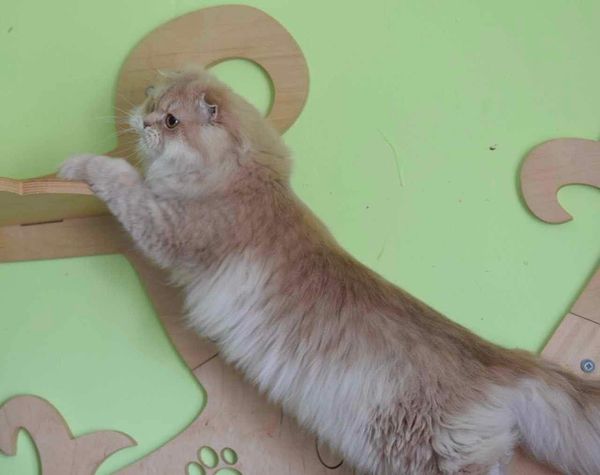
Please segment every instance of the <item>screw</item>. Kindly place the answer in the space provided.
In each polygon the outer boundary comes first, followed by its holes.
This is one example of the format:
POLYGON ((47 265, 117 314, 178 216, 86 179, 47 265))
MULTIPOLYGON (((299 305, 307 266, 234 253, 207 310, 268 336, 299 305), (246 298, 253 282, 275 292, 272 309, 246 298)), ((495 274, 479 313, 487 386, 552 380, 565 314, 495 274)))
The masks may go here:
POLYGON ((591 373, 595 370, 596 366, 594 362, 590 359, 583 359, 580 364, 580 367, 583 372, 587 373, 591 373))

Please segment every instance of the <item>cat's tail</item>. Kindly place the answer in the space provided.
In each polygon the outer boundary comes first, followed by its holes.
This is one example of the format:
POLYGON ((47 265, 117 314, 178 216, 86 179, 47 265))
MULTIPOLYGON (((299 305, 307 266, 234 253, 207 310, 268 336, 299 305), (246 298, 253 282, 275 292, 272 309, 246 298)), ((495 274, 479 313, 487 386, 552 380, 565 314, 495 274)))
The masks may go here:
POLYGON ((578 377, 553 364, 543 361, 538 361, 537 367, 530 376, 520 381, 518 395, 513 401, 512 407, 521 437, 521 443, 535 458, 569 475, 600 475, 600 381, 589 381, 578 377))

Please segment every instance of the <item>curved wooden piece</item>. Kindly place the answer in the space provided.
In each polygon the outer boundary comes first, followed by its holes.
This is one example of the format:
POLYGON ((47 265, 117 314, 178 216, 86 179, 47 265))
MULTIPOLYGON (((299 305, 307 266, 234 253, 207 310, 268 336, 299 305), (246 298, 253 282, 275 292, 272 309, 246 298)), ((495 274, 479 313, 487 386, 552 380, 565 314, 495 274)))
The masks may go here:
POLYGON ((135 445, 135 441, 125 434, 114 431, 100 431, 74 438, 65 421, 57 410, 47 401, 35 396, 24 395, 15 397, 9 400, 0 407, 0 450, 8 455, 15 455, 18 431, 23 428, 30 434, 38 450, 43 475, 74 475, 93 474, 103 461, 118 450, 135 445))
MULTIPOLYGON (((293 38, 281 24, 261 10, 244 5, 227 5, 198 10, 179 17, 153 30, 133 49, 121 68, 115 99, 115 115, 122 120, 126 110, 142 101, 145 89, 153 82, 161 69, 176 69, 193 64, 210 66, 229 59, 242 58, 255 62, 269 75, 273 85, 273 104, 268 116, 276 128, 282 133, 290 127, 301 113, 307 97, 309 80, 307 64, 300 48, 293 38)), ((106 206, 90 196, 92 192, 86 184, 61 180, 51 176, 28 180, 14 180, 0 177, 0 225, 32 223, 106 214, 106 206)), ((132 154, 128 146, 134 138, 125 131, 126 125, 120 119, 117 124, 119 139, 116 149, 106 153, 113 156, 126 156, 132 154)))
POLYGON ((565 223, 573 218, 560 204, 557 198, 557 192, 561 187, 572 184, 581 184, 594 186, 600 188, 600 142, 591 140, 572 138, 560 138, 543 143, 535 148, 527 155, 521 170, 521 187, 524 199, 530 210, 540 219, 549 223, 565 223))
MULTIPOLYGON (((125 62, 120 72, 116 98, 116 112, 118 117, 121 110, 129 110, 132 105, 143 101, 146 88, 156 79, 157 70, 176 70, 191 64, 199 64, 208 67, 228 59, 241 58, 255 62, 270 76, 274 89, 273 104, 268 116, 276 128, 283 133, 293 124, 303 109, 308 93, 309 76, 306 61, 297 43, 282 25, 264 12, 253 7, 238 5, 229 5, 202 9, 182 16, 164 24, 147 35, 134 49, 125 62)), ((124 147, 121 142, 117 149, 124 147)))
MULTIPOLYGON (((562 138, 548 141, 534 148, 526 157, 521 171, 521 186, 524 198, 531 211, 540 219, 550 223, 561 223, 571 220, 572 216, 563 209, 557 198, 557 192, 561 187, 572 184, 584 184, 600 188, 600 142, 591 140, 572 138, 562 138)), ((570 314, 600 324, 600 267, 572 306, 570 314)), ((553 345, 551 340, 544 352, 553 345)))
MULTIPOLYGON (((548 141, 534 148, 527 156, 521 170, 521 185, 523 196, 528 207, 539 219, 549 223, 565 223, 573 218, 560 204, 557 198, 557 193, 561 187, 572 184, 581 184, 594 186, 600 188, 600 142, 574 138, 562 138, 548 141)), ((598 371, 588 374, 582 372, 581 363, 583 359, 592 359, 600 368, 600 277, 599 268, 560 324, 542 352, 543 357, 561 364, 580 376, 598 378, 598 371)), ((557 472, 527 459, 522 453, 517 453, 511 464, 509 473, 513 475, 556 475, 557 472)))

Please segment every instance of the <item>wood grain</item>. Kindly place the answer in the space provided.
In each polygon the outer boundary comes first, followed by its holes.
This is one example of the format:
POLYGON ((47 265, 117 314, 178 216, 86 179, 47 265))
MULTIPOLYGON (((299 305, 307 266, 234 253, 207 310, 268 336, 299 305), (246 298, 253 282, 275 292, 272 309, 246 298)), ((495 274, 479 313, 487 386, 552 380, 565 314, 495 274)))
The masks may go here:
POLYGON ((0 179, 0 226, 15 224, 24 224, 54 221, 66 218, 72 218, 99 215, 108 213, 104 204, 92 194, 87 185, 75 182, 66 182, 54 179, 39 181, 20 181, 0 179), (20 190, 15 193, 14 189, 20 190))

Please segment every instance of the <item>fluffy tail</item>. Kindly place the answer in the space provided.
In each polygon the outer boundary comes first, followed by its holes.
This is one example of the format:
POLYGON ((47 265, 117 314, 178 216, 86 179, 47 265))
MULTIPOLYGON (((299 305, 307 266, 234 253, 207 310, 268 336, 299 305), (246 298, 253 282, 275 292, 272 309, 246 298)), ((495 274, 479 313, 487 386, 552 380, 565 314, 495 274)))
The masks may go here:
POLYGON ((533 376, 522 381, 518 397, 515 402, 514 411, 524 447, 537 459, 569 475, 600 475, 600 381, 589 381, 581 379, 550 363, 542 362, 533 376))

